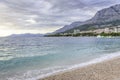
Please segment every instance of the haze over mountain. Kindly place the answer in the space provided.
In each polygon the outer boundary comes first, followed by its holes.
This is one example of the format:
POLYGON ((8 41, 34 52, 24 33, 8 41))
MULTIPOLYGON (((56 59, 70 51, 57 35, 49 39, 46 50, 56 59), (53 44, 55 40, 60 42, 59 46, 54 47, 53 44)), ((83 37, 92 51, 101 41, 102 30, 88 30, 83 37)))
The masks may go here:
POLYGON ((120 25, 120 4, 118 4, 113 6, 112 6, 108 8, 103 9, 97 12, 94 17, 84 22, 79 22, 81 21, 75 22, 72 23, 72 24, 65 26, 62 28, 56 31, 55 32, 55 33, 66 32, 73 31, 73 29, 87 30, 90 29, 95 28, 108 27, 113 26, 120 25))

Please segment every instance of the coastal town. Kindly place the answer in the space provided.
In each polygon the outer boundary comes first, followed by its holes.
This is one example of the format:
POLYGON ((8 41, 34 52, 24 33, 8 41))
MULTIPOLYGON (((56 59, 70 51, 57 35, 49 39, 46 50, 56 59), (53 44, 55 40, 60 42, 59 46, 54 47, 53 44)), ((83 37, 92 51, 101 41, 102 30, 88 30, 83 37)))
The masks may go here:
POLYGON ((109 27, 98 29, 91 30, 83 31, 78 30, 80 29, 75 29, 73 33, 73 34, 84 33, 95 33, 99 34, 104 32, 105 33, 119 33, 120 31, 120 26, 116 26, 112 27, 109 27))
POLYGON ((117 26, 109 27, 107 27, 101 28, 88 30, 82 31, 79 29, 74 29, 73 32, 65 32, 53 35, 48 35, 51 36, 100 36, 98 35, 105 36, 120 36, 119 32, 120 34, 120 25, 117 26))

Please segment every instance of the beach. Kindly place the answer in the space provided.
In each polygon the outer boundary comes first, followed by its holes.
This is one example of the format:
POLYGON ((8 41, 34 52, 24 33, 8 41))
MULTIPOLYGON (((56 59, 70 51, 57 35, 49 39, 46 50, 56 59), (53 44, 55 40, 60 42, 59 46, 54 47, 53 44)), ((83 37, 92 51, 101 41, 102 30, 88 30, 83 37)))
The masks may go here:
POLYGON ((1 49, 0 56, 0 80, 40 80, 38 79, 47 80, 86 80, 97 80, 96 77, 99 80, 107 80, 103 77, 107 77, 112 78, 110 77, 118 78, 115 76, 120 76, 118 72, 120 67, 119 66, 118 64, 120 61, 117 57, 119 57, 120 55, 120 38, 105 38, 85 37, 62 37, 56 38, 58 37, 53 38, 49 37, 43 38, 35 37, 37 38, 32 37, 28 38, 16 38, 11 37, 7 38, 1 38, 0 41, 0 51, 1 49), (109 74, 114 73, 114 77, 109 74), (112 58, 118 59, 114 61, 115 60, 112 58), (111 58, 112 59, 113 59, 113 64, 112 62, 111 58), (106 62, 108 63, 103 65, 103 63, 107 63, 106 62), (115 72, 108 72, 110 71, 114 71, 115 72), (13 44, 12 40, 13 41, 15 42, 13 44), (99 79, 99 78, 103 78, 103 79, 99 79), (94 77, 95 76, 95 79, 93 79, 94 77), (110 75, 111 76, 106 76, 109 75, 110 75))
POLYGON ((63 72, 57 73, 48 77, 41 79, 38 80, 120 80, 120 55, 119 57, 111 58, 113 59, 103 61, 99 63, 92 64, 82 67, 78 68, 63 72))

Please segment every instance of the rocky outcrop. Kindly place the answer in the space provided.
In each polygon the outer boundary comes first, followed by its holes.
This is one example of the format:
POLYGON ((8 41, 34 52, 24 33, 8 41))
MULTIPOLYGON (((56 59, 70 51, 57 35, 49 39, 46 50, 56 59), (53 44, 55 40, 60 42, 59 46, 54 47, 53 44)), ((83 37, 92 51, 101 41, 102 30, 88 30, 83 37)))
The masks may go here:
POLYGON ((98 11, 94 17, 87 22, 92 23, 100 23, 113 21, 118 20, 120 20, 120 4, 118 5, 112 6, 108 8, 106 8, 102 10, 98 11))

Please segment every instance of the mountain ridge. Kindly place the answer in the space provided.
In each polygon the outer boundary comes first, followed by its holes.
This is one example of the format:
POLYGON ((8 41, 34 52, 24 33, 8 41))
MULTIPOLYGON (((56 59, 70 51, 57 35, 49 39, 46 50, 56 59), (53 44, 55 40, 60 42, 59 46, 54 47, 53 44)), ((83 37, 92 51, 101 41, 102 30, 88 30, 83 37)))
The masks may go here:
POLYGON ((65 26, 59 29, 52 33, 56 33, 63 32, 67 30, 75 27, 76 25, 76 27, 83 24, 83 22, 79 21, 75 22, 74 22, 69 25, 65 25, 65 26))
POLYGON ((62 28, 54 32, 56 33, 71 32, 73 32, 73 29, 77 29, 84 30, 92 29, 96 28, 107 27, 120 25, 120 4, 116 4, 116 5, 111 6, 107 8, 105 8, 101 10, 98 11, 91 19, 87 20, 84 22, 82 22, 78 21, 76 25, 75 23, 77 22, 73 22, 72 24, 65 26, 62 28))

